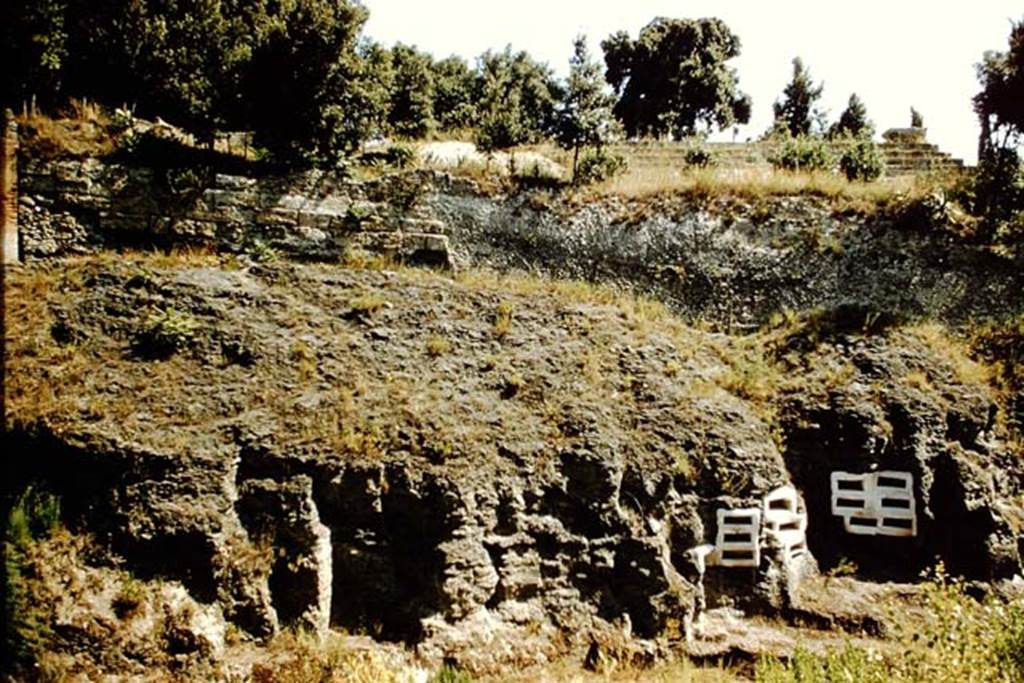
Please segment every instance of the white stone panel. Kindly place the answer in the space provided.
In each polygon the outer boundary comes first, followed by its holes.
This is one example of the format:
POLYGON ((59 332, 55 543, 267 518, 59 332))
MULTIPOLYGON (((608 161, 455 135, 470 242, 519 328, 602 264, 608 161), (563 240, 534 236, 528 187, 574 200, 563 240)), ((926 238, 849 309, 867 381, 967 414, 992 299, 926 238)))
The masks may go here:
POLYGON ((833 472, 831 476, 831 505, 832 513, 843 518, 844 528, 848 533, 859 535, 882 535, 898 537, 916 537, 916 514, 913 490, 913 475, 905 472, 883 471, 864 474, 852 474, 844 472, 833 472))
POLYGON ((795 487, 787 485, 770 492, 764 499, 763 510, 766 534, 775 538, 782 545, 785 561, 792 561, 807 552, 806 538, 807 520, 806 509, 795 487))
POLYGON ((717 514, 717 535, 715 544, 718 564, 727 567, 758 567, 760 563, 760 534, 762 511, 757 508, 745 508, 741 509, 718 509, 717 514))

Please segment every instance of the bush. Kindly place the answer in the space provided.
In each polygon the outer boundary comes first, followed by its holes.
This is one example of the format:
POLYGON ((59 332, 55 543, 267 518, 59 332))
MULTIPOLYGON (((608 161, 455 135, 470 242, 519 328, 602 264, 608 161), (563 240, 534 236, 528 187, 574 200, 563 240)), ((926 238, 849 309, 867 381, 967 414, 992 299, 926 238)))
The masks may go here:
POLYGON ((147 318, 143 327, 136 335, 134 342, 135 352, 146 357, 164 357, 169 356, 189 346, 194 339, 198 324, 190 315, 179 312, 174 309, 167 309, 153 314, 147 318))
POLYGON ((625 171, 628 164, 623 156, 612 153, 602 148, 584 155, 579 161, 576 180, 578 184, 587 184, 607 180, 625 171))
POLYGON ((823 139, 807 136, 787 137, 780 147, 770 160, 774 167, 789 170, 811 171, 816 170, 832 170, 835 165, 835 160, 827 143, 823 139))
POLYGON ((0 565, 0 595, 3 599, 0 614, 0 646, 0 672, 13 672, 28 666, 45 644, 50 632, 35 610, 24 577, 25 553, 34 541, 47 537, 60 525, 60 501, 52 495, 29 487, 14 502, 4 520, 3 549, 3 561, 0 565))
POLYGON ((820 656, 798 650, 790 660, 783 662, 773 658, 762 659, 756 666, 756 680, 762 683, 826 683, 852 681, 878 683, 932 681, 1024 681, 1024 605, 1019 600, 1007 605, 993 598, 980 603, 968 596, 965 584, 948 576, 941 565, 935 569, 932 579, 924 585, 925 616, 919 620, 900 620, 896 625, 897 644, 883 653, 851 646, 820 656))
POLYGON ((715 157, 711 151, 701 143, 691 143, 686 146, 683 155, 685 168, 708 168, 716 165, 717 161, 715 157))
POLYGON ((839 161, 839 167, 850 182, 858 180, 868 182, 878 179, 883 173, 883 163, 876 144, 870 139, 861 138, 849 142, 845 147, 839 161))
POLYGON ((1024 211, 1024 173, 1018 153, 1013 148, 994 148, 987 151, 979 161, 976 171, 956 189, 957 199, 974 214, 986 220, 993 233, 998 229, 999 224, 1013 220, 1020 212, 1024 211))

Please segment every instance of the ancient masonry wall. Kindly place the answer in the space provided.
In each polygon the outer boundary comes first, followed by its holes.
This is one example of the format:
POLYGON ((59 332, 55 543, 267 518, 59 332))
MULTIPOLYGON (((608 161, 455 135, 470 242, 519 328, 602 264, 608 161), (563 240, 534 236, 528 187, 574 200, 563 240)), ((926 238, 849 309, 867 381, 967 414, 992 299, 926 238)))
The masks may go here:
MULTIPOLYGON (((886 177, 901 177, 929 173, 959 172, 965 168, 964 162, 942 151, 935 145, 926 142, 923 136, 890 136, 878 146, 886 177)), ((614 145, 613 150, 626 156, 633 168, 682 168, 686 166, 687 145, 673 142, 643 142, 614 145)), ((777 147, 767 142, 727 143, 715 142, 704 145, 720 167, 741 169, 746 168, 768 170, 772 168, 770 160, 777 151, 777 147)), ((837 159, 841 152, 838 147, 831 149, 837 159)))
POLYGON ((2 115, 2 133, 3 139, 0 145, 0 226, 3 232, 2 239, 2 261, 4 265, 16 263, 20 260, 18 222, 18 194, 17 155, 18 145, 17 126, 12 113, 8 110, 2 115))
POLYGON ((418 172, 359 182, 322 171, 279 176, 249 177, 184 169, 138 168, 90 159, 79 161, 28 161, 23 163, 18 208, 23 256, 29 260, 87 252, 99 247, 207 245, 229 250, 268 256, 276 251, 295 258, 337 261, 356 248, 405 261, 445 266, 450 262, 447 226, 434 218, 423 200, 430 192, 442 190, 456 181, 432 172, 418 172))

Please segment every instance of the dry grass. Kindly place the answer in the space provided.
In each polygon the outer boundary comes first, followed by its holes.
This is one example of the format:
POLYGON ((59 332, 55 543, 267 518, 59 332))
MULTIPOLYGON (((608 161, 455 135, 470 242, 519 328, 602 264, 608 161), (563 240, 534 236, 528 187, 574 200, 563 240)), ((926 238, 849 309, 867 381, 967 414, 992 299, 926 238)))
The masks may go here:
POLYGON ((843 200, 860 205, 870 205, 883 203, 913 191, 919 182, 911 178, 885 179, 869 183, 850 182, 838 174, 826 172, 795 172, 750 168, 719 168, 683 170, 671 167, 656 168, 639 167, 595 186, 589 193, 635 199, 671 195, 682 195, 700 199, 731 197, 752 200, 775 196, 813 196, 833 200, 843 200))
POLYGON ((494 677, 486 677, 475 679, 479 683, 581 683, 726 683, 739 680, 734 674, 723 668, 700 667, 685 659, 659 664, 645 668, 623 665, 606 667, 605 670, 594 672, 583 670, 575 662, 563 662, 552 664, 540 669, 518 673, 510 672, 494 677))
POLYGON ((973 359, 969 346, 966 342, 952 335, 945 326, 935 323, 922 323, 905 328, 911 335, 926 345, 936 356, 944 359, 949 363, 958 382, 967 385, 978 385, 991 386, 994 379, 993 368, 973 359))
POLYGON ((21 146, 35 158, 80 158, 108 156, 117 149, 116 137, 111 130, 111 120, 105 111, 97 105, 72 99, 68 106, 55 117, 37 113, 25 115, 18 118, 21 135, 21 146))

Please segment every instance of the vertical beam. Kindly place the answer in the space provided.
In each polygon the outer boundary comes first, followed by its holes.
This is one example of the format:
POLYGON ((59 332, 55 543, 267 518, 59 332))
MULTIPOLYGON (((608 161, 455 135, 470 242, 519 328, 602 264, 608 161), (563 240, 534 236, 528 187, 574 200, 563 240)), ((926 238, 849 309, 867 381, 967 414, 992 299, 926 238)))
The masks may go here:
POLYGON ((2 265, 18 263, 20 259, 18 227, 17 166, 17 157, 18 141, 17 126, 12 112, 8 108, 3 115, 2 143, 0 141, 0 227, 2 231, 2 265))

